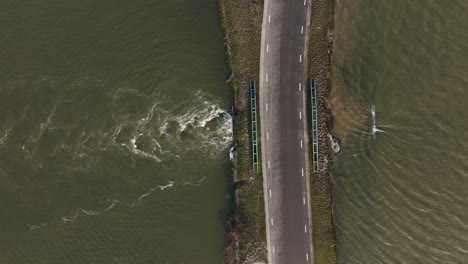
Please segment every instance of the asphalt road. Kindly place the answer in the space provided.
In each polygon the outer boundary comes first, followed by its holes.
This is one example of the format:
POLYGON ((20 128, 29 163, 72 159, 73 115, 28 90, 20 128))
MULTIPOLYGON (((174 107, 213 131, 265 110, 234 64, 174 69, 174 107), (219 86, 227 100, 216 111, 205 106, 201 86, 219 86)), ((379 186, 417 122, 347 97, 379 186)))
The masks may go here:
POLYGON ((311 115, 306 114, 307 41, 311 6, 311 0, 265 0, 262 30, 259 104, 261 125, 262 167, 264 184, 268 253, 268 259, 270 264, 279 264, 314 263, 311 233, 311 222, 308 154, 309 146, 306 119, 311 115))

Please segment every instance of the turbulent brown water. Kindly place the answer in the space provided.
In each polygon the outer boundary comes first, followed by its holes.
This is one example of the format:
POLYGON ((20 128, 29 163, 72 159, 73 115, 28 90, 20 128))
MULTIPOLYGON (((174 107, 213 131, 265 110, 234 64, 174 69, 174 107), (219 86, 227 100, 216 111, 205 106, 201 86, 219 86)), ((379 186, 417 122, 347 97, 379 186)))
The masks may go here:
POLYGON ((228 201, 228 178, 230 171, 228 148, 231 141, 231 119, 225 111, 229 106, 230 91, 224 83, 226 72, 222 35, 219 25, 216 1, 207 0, 197 1, 182 0, 160 1, 41 0, 11 1, 0 2, 0 161, 0 263, 16 264, 31 263, 57 264, 78 263, 221 263, 224 243, 224 222, 228 201))
POLYGON ((386 1, 337 1, 334 58, 334 112, 336 119, 335 133, 342 139, 342 151, 337 157, 334 167, 336 178, 336 215, 339 252, 339 263, 468 263, 468 108, 466 104, 468 96, 468 2, 463 0, 445 1, 408 1, 404 0, 386 1), (375 104, 377 133, 374 140, 371 134, 372 126, 370 110, 375 104))

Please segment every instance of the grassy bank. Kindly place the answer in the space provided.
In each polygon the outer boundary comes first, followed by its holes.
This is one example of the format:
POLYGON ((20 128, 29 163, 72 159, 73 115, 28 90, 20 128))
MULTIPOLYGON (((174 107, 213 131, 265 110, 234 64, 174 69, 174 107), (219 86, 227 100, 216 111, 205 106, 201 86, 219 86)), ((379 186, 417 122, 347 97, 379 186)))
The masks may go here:
POLYGON ((319 136, 319 142, 320 156, 319 161, 323 170, 319 172, 311 178, 311 200, 313 231, 313 239, 315 259, 315 264, 323 264, 336 263, 336 240, 333 215, 333 199, 332 195, 333 181, 329 166, 332 155, 330 151, 329 142, 327 135, 332 129, 332 121, 331 114, 327 106, 327 100, 330 94, 331 82, 331 53, 333 37, 334 8, 335 0, 327 0, 325 1, 313 1, 311 24, 309 35, 309 75, 315 78, 317 84, 319 136))
MULTIPOLYGON (((263 193, 263 186, 261 173, 252 173, 250 141, 250 129, 248 88, 247 83, 250 78, 255 78, 258 82, 262 15, 263 7, 259 0, 218 0, 228 57, 228 63, 232 73, 228 81, 233 93, 233 99, 236 110, 234 125, 236 152, 234 179, 236 186, 236 204, 234 212, 228 223, 228 240, 225 252, 225 263, 245 263, 266 262, 266 247, 263 193)), ((313 7, 309 40, 309 76, 315 76, 318 88, 319 130, 319 149, 324 150, 329 149, 327 134, 331 129, 331 114, 327 107, 327 99, 330 92, 331 60, 329 51, 332 47, 333 31, 334 0, 326 1, 313 1, 313 7)), ((326 169, 311 178, 311 197, 315 264, 336 263, 336 242, 333 217, 332 188, 332 177, 327 165, 321 165, 326 169)), ((331 160, 331 152, 326 158, 321 150, 320 164, 325 164, 327 160, 331 160)))
POLYGON ((236 152, 233 177, 236 187, 235 193, 236 197, 236 204, 233 215, 228 222, 228 239, 225 251, 225 263, 245 263, 266 262, 266 244, 263 187, 261 172, 256 173, 252 172, 252 164, 250 130, 250 117, 248 79, 255 78, 258 84, 260 52, 261 29, 263 6, 260 1, 248 0, 218 0, 219 8, 225 40, 228 64, 232 72, 227 82, 233 91, 233 102, 235 106, 236 114, 234 120, 234 133, 236 152))

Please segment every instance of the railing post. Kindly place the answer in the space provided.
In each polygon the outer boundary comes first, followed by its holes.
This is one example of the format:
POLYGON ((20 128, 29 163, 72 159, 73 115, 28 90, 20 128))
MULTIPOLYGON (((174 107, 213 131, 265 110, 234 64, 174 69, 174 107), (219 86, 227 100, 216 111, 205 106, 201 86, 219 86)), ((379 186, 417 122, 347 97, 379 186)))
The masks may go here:
POLYGON ((250 80, 250 96, 251 118, 251 127, 252 133, 251 131, 252 149, 252 160, 253 170, 254 172, 258 172, 258 154, 257 133, 257 114, 256 97, 255 80, 251 79, 253 80, 250 80))
POLYGON ((312 148, 313 168, 314 172, 318 172, 318 152, 319 154, 318 147, 318 122, 317 107, 316 84, 314 79, 312 78, 310 81, 311 104, 311 128, 312 148))

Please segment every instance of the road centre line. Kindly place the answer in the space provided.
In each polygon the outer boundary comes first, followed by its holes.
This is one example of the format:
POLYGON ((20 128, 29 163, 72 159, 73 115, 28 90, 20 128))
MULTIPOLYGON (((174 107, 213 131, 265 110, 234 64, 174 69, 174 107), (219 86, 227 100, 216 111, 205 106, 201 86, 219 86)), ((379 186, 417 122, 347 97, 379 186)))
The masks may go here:
POLYGON ((301 34, 303 34, 303 26, 301 26, 301 34))
POLYGON ((300 60, 298 61, 302 62, 302 53, 300 56, 300 60))

